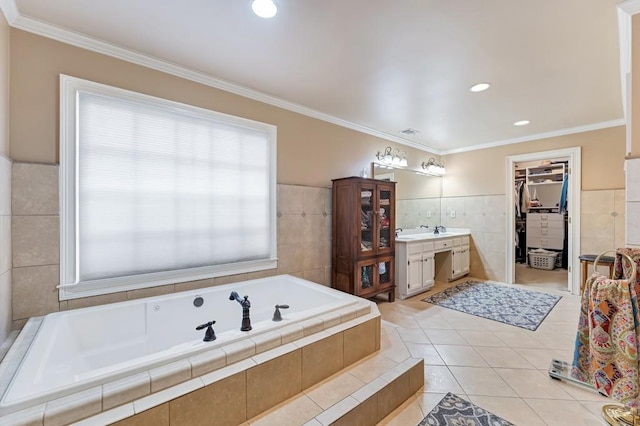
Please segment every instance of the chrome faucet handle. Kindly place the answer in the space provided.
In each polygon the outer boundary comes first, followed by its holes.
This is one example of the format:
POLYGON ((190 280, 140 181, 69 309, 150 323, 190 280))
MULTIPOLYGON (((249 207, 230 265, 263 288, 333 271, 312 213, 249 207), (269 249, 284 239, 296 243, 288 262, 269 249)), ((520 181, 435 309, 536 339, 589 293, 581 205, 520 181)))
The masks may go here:
POLYGON ((288 309, 289 307, 289 305, 275 305, 275 311, 272 320, 273 321, 277 322, 282 320, 282 315, 281 317, 280 309, 288 309))
POLYGON ((206 328, 205 337, 204 335, 203 341, 207 342, 216 340, 216 336, 214 331, 212 327, 212 325, 216 323, 216 321, 211 321, 204 324, 202 324, 196 327, 196 330, 201 330, 206 328))

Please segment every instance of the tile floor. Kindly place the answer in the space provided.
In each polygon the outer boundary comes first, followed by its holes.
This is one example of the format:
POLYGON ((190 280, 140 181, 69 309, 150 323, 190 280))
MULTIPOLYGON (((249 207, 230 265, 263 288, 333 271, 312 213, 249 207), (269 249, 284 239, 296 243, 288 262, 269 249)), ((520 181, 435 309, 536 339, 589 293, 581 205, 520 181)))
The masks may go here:
POLYGON ((380 425, 415 426, 436 405, 447 392, 452 392, 520 426, 537 425, 604 425, 600 412, 601 405, 613 402, 593 391, 572 384, 551 379, 547 372, 551 360, 555 358, 570 362, 572 358, 580 297, 546 287, 537 288, 530 284, 522 287, 560 294, 562 298, 535 332, 530 331, 421 302, 423 298, 458 282, 448 284, 438 283, 431 291, 406 300, 397 300, 393 304, 380 300, 378 304, 382 317, 381 350, 375 354, 265 413, 249 421, 244 425, 302 425, 332 405, 408 358, 424 358, 425 370, 425 386, 417 393, 382 421, 380 425))

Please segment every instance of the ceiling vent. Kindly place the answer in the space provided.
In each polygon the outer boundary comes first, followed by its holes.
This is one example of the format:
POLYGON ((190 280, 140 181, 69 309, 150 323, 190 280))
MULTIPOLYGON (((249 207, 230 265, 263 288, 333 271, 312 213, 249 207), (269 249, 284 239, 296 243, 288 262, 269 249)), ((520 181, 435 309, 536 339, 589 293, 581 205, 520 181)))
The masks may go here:
POLYGON ((414 136, 421 132, 417 130, 412 128, 409 128, 402 130, 399 132, 407 136, 414 136))

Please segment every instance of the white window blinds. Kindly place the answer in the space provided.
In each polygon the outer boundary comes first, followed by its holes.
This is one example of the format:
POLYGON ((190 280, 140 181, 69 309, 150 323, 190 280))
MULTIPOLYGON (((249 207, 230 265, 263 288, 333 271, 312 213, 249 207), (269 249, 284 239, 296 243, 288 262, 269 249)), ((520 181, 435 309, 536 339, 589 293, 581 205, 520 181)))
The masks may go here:
POLYGON ((73 161, 75 172, 75 212, 73 256, 73 284, 108 280, 101 284, 120 284, 117 279, 138 276, 137 283, 148 286, 169 271, 174 281, 186 281, 195 272, 204 276, 221 275, 220 271, 234 272, 233 265, 255 266, 262 261, 272 262, 275 258, 275 165, 275 130, 270 126, 128 92, 123 96, 98 90, 77 89, 76 94, 75 158, 62 161, 73 161))

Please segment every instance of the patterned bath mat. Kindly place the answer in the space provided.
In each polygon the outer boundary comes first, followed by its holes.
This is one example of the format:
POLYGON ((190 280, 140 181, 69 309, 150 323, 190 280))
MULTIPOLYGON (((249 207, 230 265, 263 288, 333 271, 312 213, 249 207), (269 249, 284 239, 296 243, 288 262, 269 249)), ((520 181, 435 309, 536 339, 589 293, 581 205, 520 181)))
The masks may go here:
POLYGON ((490 283, 485 282, 467 281, 435 294, 422 300, 426 302, 466 313, 534 331, 561 298, 560 296, 490 283))
POLYGON ((513 426, 513 424, 451 393, 447 393, 434 409, 420 422, 418 426, 462 426, 513 426))

